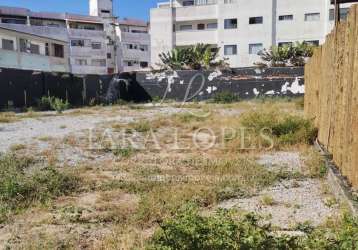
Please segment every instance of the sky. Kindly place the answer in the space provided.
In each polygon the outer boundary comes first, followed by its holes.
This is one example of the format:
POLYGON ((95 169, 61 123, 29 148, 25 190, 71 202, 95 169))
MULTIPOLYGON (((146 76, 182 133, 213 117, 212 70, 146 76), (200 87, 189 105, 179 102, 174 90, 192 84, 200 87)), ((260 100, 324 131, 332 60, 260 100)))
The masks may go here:
MULTIPOLYGON (((88 0, 0 0, 0 6, 4 6, 21 7, 30 9, 34 11, 63 12, 75 13, 82 14, 88 14, 88 0)), ((149 9, 156 6, 157 2, 161 2, 164 0, 114 0, 114 13, 121 18, 134 18, 146 20, 149 20, 149 9)))

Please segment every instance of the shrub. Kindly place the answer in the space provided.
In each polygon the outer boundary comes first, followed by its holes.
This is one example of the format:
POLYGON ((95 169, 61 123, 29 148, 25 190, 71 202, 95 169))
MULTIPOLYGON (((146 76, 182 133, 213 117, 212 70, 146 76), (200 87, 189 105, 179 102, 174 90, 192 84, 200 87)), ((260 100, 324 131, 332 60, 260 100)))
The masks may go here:
POLYGON ((213 102, 216 103, 226 104, 229 103, 238 102, 240 100, 238 96, 235 94, 227 91, 223 91, 225 92, 217 93, 214 97, 213 102))
POLYGON ((274 67, 297 66, 304 66, 306 62, 307 58, 312 57, 313 53, 313 46, 304 42, 299 42, 290 45, 280 46, 272 46, 268 51, 266 49, 259 53, 261 57, 262 61, 266 62, 270 66, 274 67))
POLYGON ((61 100, 63 99, 57 98, 53 98, 50 103, 52 109, 56 111, 60 114, 65 110, 69 109, 70 105, 67 100, 65 101, 61 100))
POLYGON ((302 244, 302 248, 307 249, 342 250, 350 250, 357 249, 358 243, 358 217, 353 217, 349 215, 345 215, 341 222, 338 226, 322 228, 314 230, 313 232, 308 235, 307 239, 304 240, 302 244))
POLYGON ((293 237, 278 236, 276 237, 270 234, 270 226, 263 225, 259 225, 257 217, 252 214, 245 215, 241 220, 237 221, 230 212, 222 210, 218 210, 215 215, 206 217, 200 215, 196 206, 188 205, 183 207, 175 217, 167 220, 160 224, 160 228, 155 233, 147 249, 183 249, 181 250, 208 249, 218 250, 233 249, 296 249, 297 239, 293 237))
POLYGON ((36 202, 44 203, 58 196, 68 194, 78 189, 79 179, 70 173, 62 173, 51 167, 30 171, 29 167, 34 163, 32 159, 26 158, 20 158, 12 154, 10 155, 0 155, 0 222, 6 219, 9 214, 27 207, 36 202))
POLYGON ((204 249, 211 249, 215 250, 228 249, 232 250, 239 249, 254 249, 281 250, 288 249, 293 250, 298 249, 346 250, 352 250, 357 248, 358 242, 358 218, 346 215, 338 225, 315 229, 306 223, 297 226, 296 229, 305 232, 307 236, 289 236, 273 232, 271 226, 260 223, 258 217, 251 213, 244 215, 240 219, 234 218, 232 212, 223 210, 218 210, 215 215, 205 216, 201 216, 196 206, 190 204, 181 208, 175 216, 162 222, 158 221, 160 228, 158 228, 147 245, 147 249, 161 249, 165 250, 176 249, 187 250, 204 249))
POLYGON ((165 69, 178 70, 188 69, 197 70, 204 68, 208 69, 214 67, 227 67, 225 60, 217 60, 219 49, 213 51, 209 44, 200 44, 183 48, 175 48, 169 52, 163 53, 159 55, 161 62, 160 66, 165 69))
POLYGON ((292 115, 285 113, 272 112, 260 111, 251 111, 243 115, 241 119, 241 124, 246 127, 254 130, 255 134, 259 134, 262 129, 267 129, 272 131, 272 134, 277 143, 283 145, 291 145, 299 143, 303 143, 312 144, 317 136, 317 130, 314 126, 311 121, 296 115, 292 115))
POLYGON ((53 101, 54 97, 48 96, 43 96, 39 101, 38 99, 38 103, 37 108, 41 111, 46 111, 51 110, 53 109, 51 105, 51 104, 53 101))

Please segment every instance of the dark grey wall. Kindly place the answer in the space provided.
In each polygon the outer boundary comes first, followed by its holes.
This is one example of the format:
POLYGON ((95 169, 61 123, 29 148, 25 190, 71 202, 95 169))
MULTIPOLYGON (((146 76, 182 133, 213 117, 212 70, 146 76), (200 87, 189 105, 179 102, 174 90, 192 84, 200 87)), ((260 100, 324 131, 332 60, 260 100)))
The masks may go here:
POLYGON ((299 96, 303 94, 304 74, 303 68, 269 68, 265 69, 251 68, 234 69, 230 71, 180 71, 155 73, 151 72, 125 73, 113 76, 86 75, 82 78, 70 74, 38 72, 22 70, 0 68, 0 109, 11 107, 19 108, 35 106, 40 98, 48 95, 66 99, 74 106, 86 105, 93 101, 99 103, 103 101, 109 89, 116 90, 116 96, 127 101, 142 102, 150 101, 154 97, 173 99, 180 101, 187 100, 208 100, 220 92, 227 91, 237 94, 241 99, 254 98, 260 96, 299 96), (122 81, 116 84, 114 79, 126 79, 130 82, 126 87, 122 81))
POLYGON ((291 97, 303 95, 304 87, 304 67, 290 67, 288 68, 268 68, 264 69, 254 68, 247 68, 233 69, 229 71, 181 71, 154 73, 143 72, 137 73, 137 81, 146 91, 152 97, 161 97, 166 96, 166 98, 182 101, 188 92, 187 97, 195 96, 194 100, 204 100, 209 99, 220 92, 231 92, 236 94, 243 99, 254 98, 260 96, 287 96, 291 97))

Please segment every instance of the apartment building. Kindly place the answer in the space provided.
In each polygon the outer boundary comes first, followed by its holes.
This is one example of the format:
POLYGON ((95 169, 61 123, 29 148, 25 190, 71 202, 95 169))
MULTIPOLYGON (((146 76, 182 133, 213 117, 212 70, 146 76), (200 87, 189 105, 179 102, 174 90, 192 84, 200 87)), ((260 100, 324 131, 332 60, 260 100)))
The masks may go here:
POLYGON ((104 24, 101 18, 97 17, 79 15, 75 14, 61 13, 55 13, 33 12, 27 9, 8 7, 0 7, 0 24, 10 29, 19 31, 21 30, 45 38, 51 38, 66 41, 66 48, 69 52, 69 72, 76 74, 106 74, 113 69, 108 66, 106 54, 108 50, 106 33, 104 30, 104 24))
POLYGON ((4 24, 0 24, 0 67, 13 68, 28 70, 37 70, 51 72, 69 72, 70 70, 69 60, 68 41, 57 37, 46 36, 46 37, 31 32, 31 30, 21 26, 15 27, 4 24))
POLYGON ((132 71, 145 70, 149 68, 150 62, 150 37, 148 27, 148 23, 140 20, 130 19, 122 19, 118 20, 116 30, 118 36, 119 42, 119 57, 123 59, 120 62, 119 67, 121 71, 132 71))
MULTIPOLYGON (((115 48, 117 60, 117 67, 120 72, 143 70, 148 68, 150 63, 150 37, 148 31, 148 23, 141 20, 131 19, 119 19, 113 15, 113 0, 90 0, 90 15, 100 17, 105 21, 107 36, 111 37, 115 48)), ((108 59, 111 58, 110 54, 108 59)))
MULTIPOLYGON (((219 49, 219 57, 228 59, 231 67, 244 67, 251 66, 260 61, 258 53, 265 48, 269 48, 273 45, 282 45, 299 41, 303 41, 318 45, 323 43, 327 34, 332 30, 334 23, 334 10, 329 0, 226 0, 173 0, 169 2, 159 3, 157 7, 152 9, 150 13, 151 33, 151 62, 153 67, 160 62, 159 54, 170 50, 176 47, 182 47, 202 43, 211 44, 213 48, 219 49)), ((352 4, 343 4, 341 11, 342 19, 347 15, 348 7, 352 4)))

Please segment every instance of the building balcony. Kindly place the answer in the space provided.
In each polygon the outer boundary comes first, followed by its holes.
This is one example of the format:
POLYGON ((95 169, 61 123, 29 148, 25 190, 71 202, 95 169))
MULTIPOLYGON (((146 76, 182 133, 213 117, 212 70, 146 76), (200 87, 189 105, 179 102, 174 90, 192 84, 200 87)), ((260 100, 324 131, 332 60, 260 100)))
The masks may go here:
POLYGON ((184 21, 201 20, 213 19, 217 19, 218 15, 218 8, 216 4, 213 4, 209 5, 201 5, 189 6, 177 8, 175 10, 175 20, 178 22, 184 21))
POLYGON ((100 49, 92 49, 92 47, 73 47, 75 46, 71 47, 70 52, 71 56, 89 57, 98 56, 106 56, 107 52, 108 51, 104 48, 100 49))
POLYGON ((140 41, 142 45, 143 44, 149 44, 150 42, 150 35, 147 33, 137 33, 125 32, 121 32, 120 35, 121 36, 120 38, 122 42, 136 42, 140 41))
POLYGON ((104 39, 106 38, 106 35, 104 31, 93 30, 77 29, 68 29, 69 35, 71 37, 78 37, 87 38, 91 38, 95 37, 96 38, 100 38, 100 37, 104 39))
POLYGON ((124 59, 135 59, 141 61, 149 61, 150 59, 150 55, 149 51, 133 50, 124 48, 122 51, 123 54, 122 55, 124 59))
POLYGON ((217 30, 191 30, 189 31, 177 31, 175 34, 176 42, 176 46, 187 46, 196 44, 200 43, 211 44, 217 44, 217 30))
POLYGON ((68 59, 64 58, 51 57, 42 55, 26 53, 15 51, 6 50, 0 49, 0 67, 7 68, 14 68, 19 69, 40 71, 51 72, 69 72, 69 63, 68 59))

